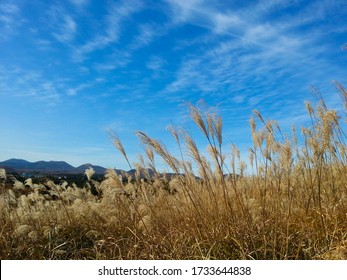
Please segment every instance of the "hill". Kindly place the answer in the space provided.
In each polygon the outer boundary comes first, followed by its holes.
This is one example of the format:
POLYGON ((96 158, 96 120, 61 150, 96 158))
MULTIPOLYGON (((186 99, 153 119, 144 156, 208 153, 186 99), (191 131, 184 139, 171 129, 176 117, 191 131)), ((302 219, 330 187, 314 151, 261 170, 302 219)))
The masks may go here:
POLYGON ((84 173, 85 169, 92 167, 95 171, 96 174, 104 174, 106 168, 88 163, 80 166, 76 168, 69 164, 64 161, 43 161, 31 162, 21 159, 9 159, 0 163, 0 167, 10 171, 23 172, 39 173, 50 174, 79 174, 84 173))

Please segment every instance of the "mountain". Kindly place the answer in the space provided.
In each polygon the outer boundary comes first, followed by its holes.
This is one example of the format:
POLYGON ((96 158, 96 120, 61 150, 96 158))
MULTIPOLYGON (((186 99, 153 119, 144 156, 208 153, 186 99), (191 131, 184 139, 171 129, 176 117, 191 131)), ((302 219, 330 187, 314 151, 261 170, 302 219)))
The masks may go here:
POLYGON ((43 173, 50 174, 48 173, 63 174, 79 174, 84 173, 85 169, 92 167, 95 171, 96 174, 104 174, 106 168, 99 166, 95 166, 91 164, 85 164, 80 166, 76 168, 69 164, 64 161, 43 161, 31 162, 21 159, 9 159, 0 163, 0 167, 9 170, 19 172, 28 172, 43 173))
MULTIPOLYGON (((93 168, 96 174, 105 174, 106 168, 97 165, 93 165, 89 163, 84 164, 78 167, 74 167, 64 161, 43 161, 31 162, 21 159, 9 159, 0 163, 0 168, 4 168, 7 172, 28 173, 51 174, 59 174, 63 175, 74 174, 83 174, 85 170, 91 167, 93 168)), ((156 176, 155 172, 151 169, 141 170, 140 175, 141 178, 147 178, 147 176, 154 177, 156 176)), ((170 180, 175 177, 179 176, 183 176, 183 174, 169 173, 158 173, 159 177, 164 177, 170 180)), ((117 174, 127 174, 134 177, 137 169, 132 169, 128 171, 116 169, 117 174)), ((195 178, 200 179, 199 176, 195 178)))
POLYGON ((25 169, 30 167, 31 163, 25 160, 19 159, 10 159, 2 162, 0 162, 0 166, 2 167, 6 167, 16 169, 25 169))
POLYGON ((91 167, 93 168, 96 174, 104 174, 106 169, 103 167, 95 165, 93 165, 89 163, 85 164, 84 164, 76 168, 79 172, 80 173, 84 173, 86 169, 90 168, 91 167))
MULTIPOLYGON (((140 171, 140 176, 141 178, 145 178, 148 174, 150 177, 154 177, 155 176, 155 172, 151 169, 147 169, 146 172, 143 170, 140 171)), ((128 175, 135 176, 135 175, 137 171, 136 169, 132 169, 128 171, 127 170, 128 175)))
POLYGON ((48 161, 50 162, 43 161, 40 161, 32 163, 31 168, 35 170, 42 171, 58 171, 56 172, 62 171, 66 171, 73 170, 74 168, 74 167, 67 163, 63 161, 48 161))

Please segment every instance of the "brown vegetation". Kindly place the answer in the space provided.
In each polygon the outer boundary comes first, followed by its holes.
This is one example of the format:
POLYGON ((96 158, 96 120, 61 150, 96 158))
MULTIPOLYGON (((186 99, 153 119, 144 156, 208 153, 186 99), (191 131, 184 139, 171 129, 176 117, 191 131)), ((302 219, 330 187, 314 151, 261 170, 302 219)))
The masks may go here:
MULTIPOLYGON (((81 189, 71 185, 58 185, 51 182, 46 183, 45 189, 37 187, 24 195, 21 191, 22 186, 17 182, 17 188, 3 190, 0 201, 0 259, 347 259, 347 177, 346 170, 347 156, 344 130, 340 127, 340 118, 335 110, 328 109, 322 98, 315 109, 310 103, 305 104, 313 125, 301 129, 301 137, 293 126, 291 136, 284 135, 275 121, 265 121, 257 111, 250 122, 253 141, 249 156, 249 165, 243 161, 235 145, 229 154, 222 149, 222 119, 212 112, 189 105, 191 117, 203 134, 209 147, 210 158, 203 155, 194 140, 187 131, 172 128, 171 133, 177 143, 179 158, 172 155, 162 143, 142 132, 138 132, 138 137, 146 147, 146 154, 140 157, 140 162, 137 166, 137 177, 126 180, 113 170, 108 170, 102 183, 92 180, 93 170, 88 170, 89 185, 95 189, 98 195, 93 195, 88 187, 81 189), (145 180, 138 175, 150 168, 157 174, 155 161, 159 156, 173 172, 183 174, 167 180, 159 176, 149 177, 145 180)), ((347 107, 347 91, 341 84, 336 85, 347 107)), ((117 135, 114 142, 128 162, 125 150, 117 135)))

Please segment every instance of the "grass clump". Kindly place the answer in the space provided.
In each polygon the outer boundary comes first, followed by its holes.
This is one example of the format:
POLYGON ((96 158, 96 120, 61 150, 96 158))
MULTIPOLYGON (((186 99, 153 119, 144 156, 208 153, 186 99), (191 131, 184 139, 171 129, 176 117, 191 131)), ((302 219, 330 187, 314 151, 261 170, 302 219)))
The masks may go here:
MULTIPOLYGON (((170 132, 176 142, 179 156, 175 156, 159 141, 139 131, 137 135, 145 147, 145 154, 139 156, 140 162, 135 164, 137 173, 131 178, 110 169, 106 172, 104 181, 100 182, 92 180, 94 172, 90 169, 86 170, 88 182, 83 190, 69 184, 58 185, 50 181, 39 187, 32 186, 27 189, 16 181, 16 187, 5 189, 3 182, 0 203, 0 228, 0 259, 281 259, 347 259, 347 206, 346 139, 340 117, 335 110, 329 109, 315 89, 319 101, 315 109, 310 103, 306 103, 307 112, 311 120, 311 126, 300 128, 300 138, 294 125, 290 136, 283 133, 277 122, 264 120, 261 114, 255 110, 250 122, 253 145, 250 149, 248 165, 242 160, 239 149, 234 145, 230 152, 223 151, 222 118, 204 107, 188 105, 191 118, 200 130, 208 146, 208 157, 200 151, 197 144, 188 131, 171 127, 170 132), (157 156, 174 175, 161 173, 155 168, 157 156)), ((131 167, 128 157, 118 135, 112 134, 113 142, 131 167)), ((347 92, 341 84, 336 84, 347 108, 347 92)))

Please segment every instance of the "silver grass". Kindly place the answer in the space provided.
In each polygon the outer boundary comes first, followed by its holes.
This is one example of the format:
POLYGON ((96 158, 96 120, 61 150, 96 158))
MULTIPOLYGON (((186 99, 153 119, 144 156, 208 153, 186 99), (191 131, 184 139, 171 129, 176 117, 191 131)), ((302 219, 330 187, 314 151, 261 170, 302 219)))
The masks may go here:
POLYGON ((91 178, 94 174, 95 172, 93 168, 91 167, 89 167, 89 168, 85 170, 85 174, 87 177, 88 181, 92 179, 91 178))

